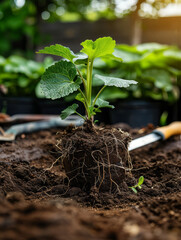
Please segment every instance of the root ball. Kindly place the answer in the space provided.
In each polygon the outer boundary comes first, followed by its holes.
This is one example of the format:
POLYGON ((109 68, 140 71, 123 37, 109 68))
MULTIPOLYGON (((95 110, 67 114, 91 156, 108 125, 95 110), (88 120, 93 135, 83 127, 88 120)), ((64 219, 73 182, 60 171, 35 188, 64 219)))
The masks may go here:
POLYGON ((63 164, 67 175, 70 181, 71 186, 79 187, 83 189, 88 190, 92 187, 96 187, 100 191, 111 191, 115 189, 119 191, 119 184, 124 180, 126 171, 131 169, 131 163, 128 151, 128 145, 131 139, 128 133, 115 129, 109 129, 97 127, 92 129, 92 132, 90 126, 87 127, 79 128, 64 133, 57 145, 60 150, 61 148, 63 164))

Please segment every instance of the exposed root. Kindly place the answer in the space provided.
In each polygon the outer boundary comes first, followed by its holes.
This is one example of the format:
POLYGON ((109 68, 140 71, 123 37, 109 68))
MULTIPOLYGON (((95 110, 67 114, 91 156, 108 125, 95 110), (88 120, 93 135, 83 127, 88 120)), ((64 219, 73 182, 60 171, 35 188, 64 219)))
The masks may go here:
POLYGON ((120 193, 119 184, 124 180, 126 172, 132 170, 132 165, 130 157, 128 151, 128 144, 130 140, 129 135, 115 129, 97 129, 93 132, 86 132, 78 130, 72 133, 67 136, 63 136, 63 138, 57 142, 57 146, 61 152, 61 158, 64 164, 65 170, 70 182, 70 185, 77 186, 82 188, 89 189, 92 187, 95 187, 99 190, 105 189, 111 191, 116 189, 120 193))
POLYGON ((51 170, 54 166, 61 158, 61 156, 59 157, 52 163, 50 167, 45 169, 47 172, 47 170, 51 170))

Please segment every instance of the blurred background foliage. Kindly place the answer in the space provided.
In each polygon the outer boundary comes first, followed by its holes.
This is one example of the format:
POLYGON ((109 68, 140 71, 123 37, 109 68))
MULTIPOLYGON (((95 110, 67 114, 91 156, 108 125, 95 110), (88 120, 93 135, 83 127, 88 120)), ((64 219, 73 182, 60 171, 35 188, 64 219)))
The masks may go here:
MULTIPOLYGON (((164 101, 167 102, 172 103, 176 102, 179 98, 180 94, 179 87, 179 81, 178 79, 181 74, 181 52, 176 46, 171 46, 155 43, 143 43, 135 46, 131 46, 124 44, 117 44, 115 49, 115 53, 117 57, 124 59, 123 62, 111 59, 96 59, 94 64, 93 77, 93 94, 97 92, 102 85, 103 87, 103 82, 95 77, 96 74, 115 77, 120 78, 131 80, 136 80, 139 84, 131 86, 127 89, 119 89, 115 87, 107 87, 101 95, 101 99, 107 100, 113 103, 121 99, 127 99, 131 100, 135 99, 164 101)), ((83 68, 80 64, 80 69, 86 77, 86 68, 83 68)), ((75 97, 76 93, 66 98, 67 100, 71 100, 75 97)))
POLYGON ((12 54, 22 54, 28 56, 32 56, 31 50, 32 50, 34 44, 36 44, 39 38, 37 28, 36 12, 37 10, 34 4, 29 1, 26 2, 26 6, 21 7, 17 7, 17 6, 13 0, 9 0, 7 1, 5 0, 0 2, 0 37, 1 35, 0 44, 0 54, 6 57, 12 54))
MULTIPOLYGON (((73 21, 84 20, 95 21, 102 18, 111 19, 120 18, 132 12, 143 17, 153 17, 158 16, 159 10, 175 0, 156 0, 158 1, 150 0, 75 0, 24 0, 1 0, 0 5, 0 34, 1 38, 0 43, 0 54, 7 57, 11 54, 20 54, 30 58, 34 57, 33 51, 38 43, 42 43, 44 38, 39 34, 38 27, 40 21, 47 21, 51 22, 62 21, 73 21)), ((181 2, 180 0, 176 2, 181 2)))
MULTIPOLYGON (((0 79, 0 84, 6 88, 0 89, 1 93, 15 96, 30 95, 35 96, 35 88, 46 66, 50 65, 53 60, 45 59, 43 63, 39 63, 26 59, 35 59, 35 48, 45 42, 44 36, 40 35, 39 26, 42 21, 52 23, 59 21, 95 21, 103 18, 113 20, 131 14, 135 17, 150 17, 154 18, 159 16, 159 11, 171 3, 175 3, 175 0, 80 0, 1 0, 0 5, 0 55, 4 56, 0 58, 0 68, 1 72, 0 79)), ((133 46, 123 45, 117 45, 117 50, 124 61, 122 64, 115 61, 106 61, 100 60, 96 67, 96 71, 127 79, 134 79, 139 82, 138 86, 134 86, 126 91, 122 90, 108 89, 104 94, 104 98, 110 100, 129 98, 149 98, 157 100, 164 100, 170 102, 177 100, 179 96, 176 80, 180 79, 181 71, 181 53, 179 49, 175 47, 158 44, 142 44, 133 46)), ((99 87, 99 81, 96 81, 94 87, 99 87)), ((41 96, 39 90, 36 90, 37 96, 41 96)), ((181 0, 177 0, 178 4, 181 0)))
POLYGON ((41 76, 44 72, 46 68, 52 64, 53 60, 49 57, 45 58, 43 62, 37 62, 32 60, 28 60, 20 56, 14 55, 9 56, 11 57, 5 58, 1 56, 0 57, 0 96, 9 96, 18 97, 27 96, 35 97, 37 84, 39 83, 41 76))
MULTIPOLYGON (((113 60, 98 59, 95 63, 95 68, 93 78, 93 92, 98 90, 103 83, 94 77, 96 73, 104 75, 104 74, 127 79, 133 79, 139 82, 137 85, 125 90, 112 87, 107 88, 102 94, 103 99, 115 102, 135 99, 161 101, 172 106, 175 102, 179 100, 181 88, 181 51, 178 47, 169 45, 154 43, 140 43, 145 42, 142 36, 144 25, 140 25, 140 19, 150 18, 155 19, 159 18, 162 14, 162 10, 170 8, 172 3, 179 4, 181 10, 181 0, 0 0, 0 97, 33 97, 44 98, 41 91, 39 82, 42 74, 48 66, 49 66, 55 61, 49 57, 44 59, 36 57, 36 49, 46 45, 58 43, 73 47, 81 42, 80 37, 89 38, 93 39, 97 37, 91 35, 91 29, 94 29, 96 34, 100 35, 100 28, 110 36, 114 35, 121 42, 127 44, 118 44, 116 47, 117 54, 125 61, 121 62, 113 60), (127 24, 120 25, 120 19, 128 16, 127 24), (101 20, 99 27, 95 29, 95 25, 91 22, 101 20), (119 30, 128 34, 118 35, 119 30), (110 28, 114 34, 109 34, 110 28), (87 27, 87 21, 91 23, 87 27), (38 58, 40 62, 34 61, 38 58), (88 32, 84 32, 88 27, 88 32), (81 24, 80 21, 84 22, 85 24, 81 24), (137 37, 137 33, 141 37, 137 37), (136 39, 139 41, 131 41, 136 39)), ((179 45, 179 40, 178 27, 179 22, 172 19, 172 24, 168 18, 169 30, 170 31, 166 32, 167 24, 163 23, 157 27, 157 40, 159 43, 159 35, 162 43, 179 45), (160 35, 160 30, 170 36, 169 40, 160 35)), ((148 23, 147 32, 152 34, 148 23)), ((71 101, 74 96, 70 96, 66 101, 71 101)), ((81 70, 86 74, 86 68, 81 70)), ((155 25, 151 27, 154 31, 155 25)), ((148 40, 150 36, 148 33, 148 40)))

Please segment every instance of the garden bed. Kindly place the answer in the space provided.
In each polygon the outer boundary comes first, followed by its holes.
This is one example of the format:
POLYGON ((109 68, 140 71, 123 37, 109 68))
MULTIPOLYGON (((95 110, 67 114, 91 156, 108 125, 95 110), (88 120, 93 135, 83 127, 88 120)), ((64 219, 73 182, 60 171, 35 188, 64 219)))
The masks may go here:
MULTIPOLYGON (((130 152, 133 166, 132 175, 130 174, 120 186, 120 192, 116 191, 112 193, 106 192, 99 192, 93 187, 88 194, 77 187, 68 188, 68 184, 60 158, 60 154, 55 145, 60 136, 61 129, 53 129, 50 131, 43 131, 26 135, 22 135, 11 143, 1 143, 0 148, 0 169, 1 173, 0 178, 0 239, 8 239, 15 240, 27 239, 50 240, 67 239, 71 240, 78 239, 106 239, 117 240, 121 239, 128 240, 138 239, 161 240, 176 240, 180 239, 181 233, 181 174, 181 143, 180 136, 176 136, 162 143, 156 143, 134 151, 130 152), (136 194, 128 187, 134 185, 140 176, 144 176, 145 180, 140 191, 136 194)), ((146 134, 152 130, 152 126, 140 130, 134 129, 130 129, 127 125, 122 125, 123 129, 131 133, 133 138, 146 134)))

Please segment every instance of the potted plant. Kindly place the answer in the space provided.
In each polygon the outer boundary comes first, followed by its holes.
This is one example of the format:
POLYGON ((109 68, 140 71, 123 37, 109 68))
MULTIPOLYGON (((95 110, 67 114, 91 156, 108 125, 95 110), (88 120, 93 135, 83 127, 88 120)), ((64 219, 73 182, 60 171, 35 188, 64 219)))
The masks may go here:
POLYGON ((99 38, 95 41, 87 40, 81 43, 82 47, 81 54, 75 54, 68 48, 58 44, 46 47, 37 53, 40 53, 56 55, 62 57, 67 60, 60 60, 48 68, 42 76, 41 87, 45 96, 51 99, 58 99, 66 96, 76 91, 80 91, 75 98, 84 105, 85 111, 85 116, 78 113, 78 104, 75 103, 62 111, 61 118, 64 119, 72 114, 77 114, 85 120, 83 127, 77 128, 69 128, 61 137, 57 145, 61 151, 61 155, 66 173, 70 181, 70 185, 77 186, 86 189, 94 187, 100 190, 112 190, 114 187, 118 189, 118 185, 125 177, 126 171, 131 169, 131 164, 128 151, 128 144, 130 140, 129 134, 117 129, 109 129, 96 127, 94 123, 94 117, 103 107, 111 108, 115 108, 107 102, 99 97, 106 87, 113 86, 120 88, 126 88, 137 82, 133 80, 129 80, 96 74, 96 78, 102 81, 103 85, 99 90, 94 98, 92 96, 92 80, 93 68, 95 59, 102 57, 109 58, 113 58, 121 61, 121 57, 114 55, 115 41, 110 37, 99 38), (87 66, 86 78, 84 78, 81 72, 77 67, 80 63, 87 66))
POLYGON ((43 63, 39 63, 34 61, 25 59, 19 56, 11 56, 6 59, 0 56, 0 73, 1 71, 0 78, 0 110, 7 113, 11 115, 18 113, 34 113, 37 111, 37 107, 35 103, 36 89, 41 76, 45 70, 46 67, 52 63, 52 59, 46 58, 43 63))

